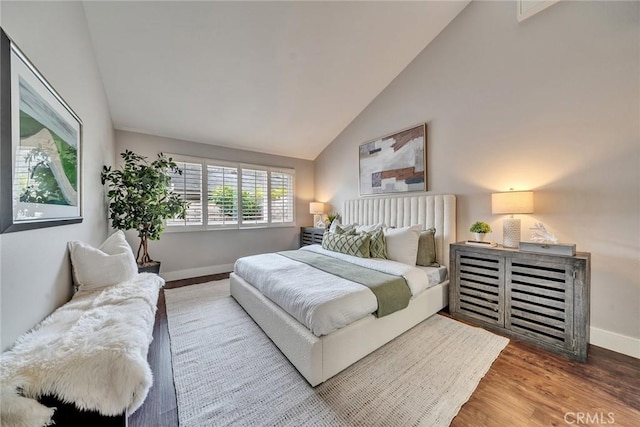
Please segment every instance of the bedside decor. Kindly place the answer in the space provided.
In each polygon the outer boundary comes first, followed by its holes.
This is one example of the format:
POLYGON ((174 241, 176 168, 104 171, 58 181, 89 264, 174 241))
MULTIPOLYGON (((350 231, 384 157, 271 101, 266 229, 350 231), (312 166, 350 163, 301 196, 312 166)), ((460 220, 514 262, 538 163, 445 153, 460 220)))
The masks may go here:
POLYGON ((380 138, 359 146, 359 181, 360 195, 369 195, 387 193, 394 193, 414 191, 426 191, 426 161, 425 157, 426 123, 380 138))
POLYGON ((0 157, 2 161, 0 180, 0 232, 10 232, 82 222, 81 161, 82 121, 4 32, 0 30, 0 53, 3 69, 0 84, 0 105, 3 112, 0 125, 0 157))
POLYGON ((492 194, 492 214, 509 214, 511 217, 503 219, 503 246, 509 248, 518 248, 521 235, 521 219, 513 217, 514 214, 524 214, 533 212, 533 192, 529 191, 511 191, 507 192, 497 193, 492 194))
POLYGON ((314 228, 325 228, 326 225, 322 219, 322 214, 323 216, 325 210, 324 203, 318 202, 311 202, 309 206, 309 212, 314 215, 314 228))
POLYGON ((553 233, 549 232, 546 228, 543 223, 539 222, 534 224, 534 226, 530 228, 531 232, 531 241, 539 243, 549 243, 554 244, 558 242, 558 240, 553 233))
POLYGON ((476 221, 470 228, 470 232, 474 233, 475 240, 479 242, 483 242, 485 240, 486 234, 491 232, 492 230, 489 224, 481 221, 476 221))

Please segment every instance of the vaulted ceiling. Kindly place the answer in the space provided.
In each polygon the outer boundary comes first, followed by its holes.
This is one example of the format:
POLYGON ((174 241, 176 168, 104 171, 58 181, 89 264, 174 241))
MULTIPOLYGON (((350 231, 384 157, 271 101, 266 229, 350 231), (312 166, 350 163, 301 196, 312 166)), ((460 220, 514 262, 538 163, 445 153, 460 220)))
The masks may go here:
POLYGON ((467 5, 469 1, 419 2, 244 2, 129 1, 123 2, 85 1, 84 8, 115 128, 186 140, 308 159, 314 159, 435 37, 467 5))

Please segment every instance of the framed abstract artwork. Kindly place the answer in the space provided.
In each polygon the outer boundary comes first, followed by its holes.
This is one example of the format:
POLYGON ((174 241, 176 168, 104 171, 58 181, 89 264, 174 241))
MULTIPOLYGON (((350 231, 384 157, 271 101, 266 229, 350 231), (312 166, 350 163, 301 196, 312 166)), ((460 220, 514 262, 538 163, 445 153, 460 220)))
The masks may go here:
POLYGON ((82 176, 81 165, 82 121, 14 43, 0 30, 0 189, 0 230, 3 233, 82 222, 82 176))
POLYGON ((415 191, 426 191, 426 124, 421 124, 363 144, 359 148, 359 187, 361 196, 391 193, 399 193, 415 191))

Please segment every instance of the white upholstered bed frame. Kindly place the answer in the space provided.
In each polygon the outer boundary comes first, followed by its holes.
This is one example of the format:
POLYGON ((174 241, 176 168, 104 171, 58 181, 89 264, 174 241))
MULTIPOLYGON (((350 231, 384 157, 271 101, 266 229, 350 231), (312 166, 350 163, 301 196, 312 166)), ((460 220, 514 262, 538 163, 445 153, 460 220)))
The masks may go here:
MULTIPOLYGON (((231 294, 313 387, 320 384, 448 305, 448 280, 438 285, 431 287, 411 300, 407 308, 381 318, 370 315, 328 335, 317 337, 291 316, 264 296, 237 274, 231 273, 231 294)), ((389 226, 401 227, 420 223, 425 228, 436 228, 437 259, 442 265, 449 266, 448 246, 456 240, 456 203, 454 195, 419 195, 413 196, 374 198, 365 198, 345 201, 342 217, 342 223, 372 224, 382 222, 389 226)))

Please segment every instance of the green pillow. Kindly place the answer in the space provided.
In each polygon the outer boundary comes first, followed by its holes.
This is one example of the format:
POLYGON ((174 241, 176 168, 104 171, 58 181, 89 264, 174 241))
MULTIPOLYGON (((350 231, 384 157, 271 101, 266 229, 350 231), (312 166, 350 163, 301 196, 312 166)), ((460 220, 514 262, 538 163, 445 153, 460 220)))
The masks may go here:
POLYGON ((421 232, 419 239, 416 263, 419 266, 436 267, 440 266, 437 261, 435 235, 436 229, 431 228, 421 232))
POLYGON ((367 235, 355 235, 331 233, 325 233, 322 242, 322 247, 327 250, 338 252, 362 258, 370 258, 370 244, 371 238, 367 235))
POLYGON ((359 235, 366 235, 370 236, 370 258, 388 259, 387 254, 386 247, 386 243, 382 227, 370 232, 363 232, 359 235))

